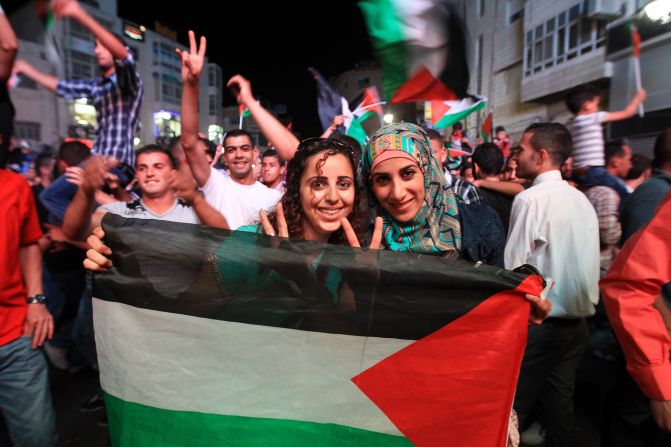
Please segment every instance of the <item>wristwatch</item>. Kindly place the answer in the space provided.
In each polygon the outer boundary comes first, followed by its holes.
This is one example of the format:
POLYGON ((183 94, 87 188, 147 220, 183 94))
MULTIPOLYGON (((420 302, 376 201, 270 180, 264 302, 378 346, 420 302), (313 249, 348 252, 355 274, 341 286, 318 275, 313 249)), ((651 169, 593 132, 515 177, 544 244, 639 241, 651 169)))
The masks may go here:
POLYGON ((26 298, 27 305, 28 304, 32 304, 36 303, 41 304, 45 304, 47 299, 46 295, 42 294, 37 294, 26 298))

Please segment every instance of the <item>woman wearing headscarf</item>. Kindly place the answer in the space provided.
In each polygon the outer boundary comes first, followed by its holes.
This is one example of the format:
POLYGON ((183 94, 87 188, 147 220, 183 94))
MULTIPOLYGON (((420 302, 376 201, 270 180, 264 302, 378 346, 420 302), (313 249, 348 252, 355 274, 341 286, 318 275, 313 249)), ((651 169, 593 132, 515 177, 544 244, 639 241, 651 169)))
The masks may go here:
POLYGON ((467 205, 457 200, 445 178, 433 154, 428 136, 420 127, 407 123, 386 125, 372 136, 362 155, 363 176, 366 180, 372 203, 376 205, 383 220, 383 234, 382 241, 386 248, 396 251, 437 255, 494 265, 503 266, 503 253, 506 236, 499 218, 494 211, 485 205, 467 205))

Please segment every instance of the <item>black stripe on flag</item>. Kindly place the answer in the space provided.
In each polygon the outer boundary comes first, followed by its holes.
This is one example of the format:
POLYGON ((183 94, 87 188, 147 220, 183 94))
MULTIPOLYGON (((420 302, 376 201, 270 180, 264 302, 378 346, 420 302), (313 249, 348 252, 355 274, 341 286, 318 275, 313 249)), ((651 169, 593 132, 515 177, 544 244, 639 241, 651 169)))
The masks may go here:
POLYGON ((415 340, 424 337, 466 314, 493 294, 517 288, 528 275, 493 267, 448 260, 434 256, 406 254, 382 250, 370 251, 303 241, 293 241, 256 234, 213 229, 204 226, 152 220, 128 219, 108 213, 104 218, 105 242, 112 250, 113 267, 109 272, 95 275, 94 297, 142 308, 212 319, 330 333, 415 340))

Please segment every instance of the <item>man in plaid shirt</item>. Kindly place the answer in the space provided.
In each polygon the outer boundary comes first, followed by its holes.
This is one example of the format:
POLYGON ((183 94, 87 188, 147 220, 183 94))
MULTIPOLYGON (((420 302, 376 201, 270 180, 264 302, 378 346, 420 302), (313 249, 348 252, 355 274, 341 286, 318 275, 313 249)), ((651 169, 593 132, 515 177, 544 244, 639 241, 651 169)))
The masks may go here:
MULTIPOLYGON (((92 150, 94 154, 113 157, 121 164, 114 171, 124 186, 134 178, 133 166, 135 162, 134 139, 143 93, 142 82, 135 69, 135 63, 132 55, 121 39, 110 32, 99 23, 75 0, 53 0, 52 9, 58 18, 69 18, 77 21, 89 30, 96 39, 95 57, 103 76, 89 80, 61 80, 40 71, 24 61, 16 60, 13 72, 23 74, 49 90, 64 98, 73 99, 85 97, 92 101, 97 111, 97 121, 96 136, 92 150)), ((56 220, 62 222, 66 209, 77 190, 76 185, 68 183, 63 176, 41 193, 40 200, 56 220)))
POLYGON ((444 173, 447 181, 450 185, 454 194, 462 199, 466 204, 479 204, 484 202, 477 187, 461 178, 453 175, 448 170, 444 168, 445 162, 447 158, 447 150, 444 146, 442 136, 434 129, 424 129, 429 137, 435 156, 439 163, 444 169, 444 173))
MULTIPOLYGON (((622 234, 619 216, 619 210, 621 206, 621 198, 615 189, 606 186, 596 185, 584 192, 598 213, 601 254, 601 270, 603 275, 609 269, 618 252, 618 247, 622 234)), ((613 141, 606 144, 605 149, 606 170, 617 179, 624 179, 631 168, 632 149, 621 141, 613 141)))
POLYGON ((57 0, 52 3, 53 10, 58 18, 68 17, 79 22, 89 30, 96 39, 95 54, 97 62, 102 72, 102 76, 94 79, 82 80, 61 80, 41 72, 22 60, 16 61, 14 71, 23 74, 59 96, 68 99, 88 98, 96 108, 97 116, 96 136, 92 150, 94 154, 114 157, 123 165, 133 167, 135 162, 134 141, 143 93, 142 81, 136 71, 132 54, 120 39, 102 26, 86 12, 76 0, 57 0))

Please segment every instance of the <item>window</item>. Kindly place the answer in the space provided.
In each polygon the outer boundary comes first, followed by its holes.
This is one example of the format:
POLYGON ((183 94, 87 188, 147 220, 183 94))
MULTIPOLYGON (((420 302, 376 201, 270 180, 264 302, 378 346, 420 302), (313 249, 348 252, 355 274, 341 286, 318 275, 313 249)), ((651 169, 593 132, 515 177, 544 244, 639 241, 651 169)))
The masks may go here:
POLYGON ((477 0, 478 12, 478 16, 480 17, 484 16, 485 10, 485 0, 477 0))
POLYGON ((359 89, 365 88, 370 86, 370 80, 367 76, 366 78, 360 79, 357 80, 357 85, 359 89))
POLYGON ((221 71, 218 66, 213 64, 208 64, 208 87, 214 87, 221 88, 222 79, 221 71))
POLYGON ((524 16, 524 0, 508 0, 507 9, 508 23, 512 24, 514 21, 518 20, 524 16))
POLYGON ((536 26, 533 30, 528 30, 525 37, 524 66, 524 76, 526 77, 593 51, 605 44, 605 22, 593 20, 586 17, 587 7, 587 2, 583 1, 562 12, 544 23, 536 26))
POLYGON ((70 20, 70 34, 74 37, 76 37, 84 41, 93 42, 93 36, 88 30, 88 29, 75 20, 70 20))
POLYGON ((209 95, 209 115, 212 116, 216 115, 217 110, 217 106, 216 95, 209 95))
POLYGON ((159 65, 172 70, 181 71, 181 61, 175 50, 174 46, 163 42, 159 43, 157 42, 153 42, 152 50, 154 59, 154 65, 159 65))
POLYGON ((84 79, 96 76, 96 62, 94 56, 74 50, 69 50, 70 62, 70 72, 69 77, 76 79, 84 79))
POLYGON ((209 87, 213 87, 216 85, 215 82, 215 71, 214 66, 209 66, 208 69, 208 85, 209 87))
POLYGON ((15 132, 14 136, 18 139, 24 139, 37 141, 41 141, 41 123, 16 121, 14 125, 15 127, 15 132))
POLYGON ((181 104, 182 86, 181 80, 169 75, 163 74, 161 78, 161 96, 164 101, 169 102, 175 104, 181 104))

